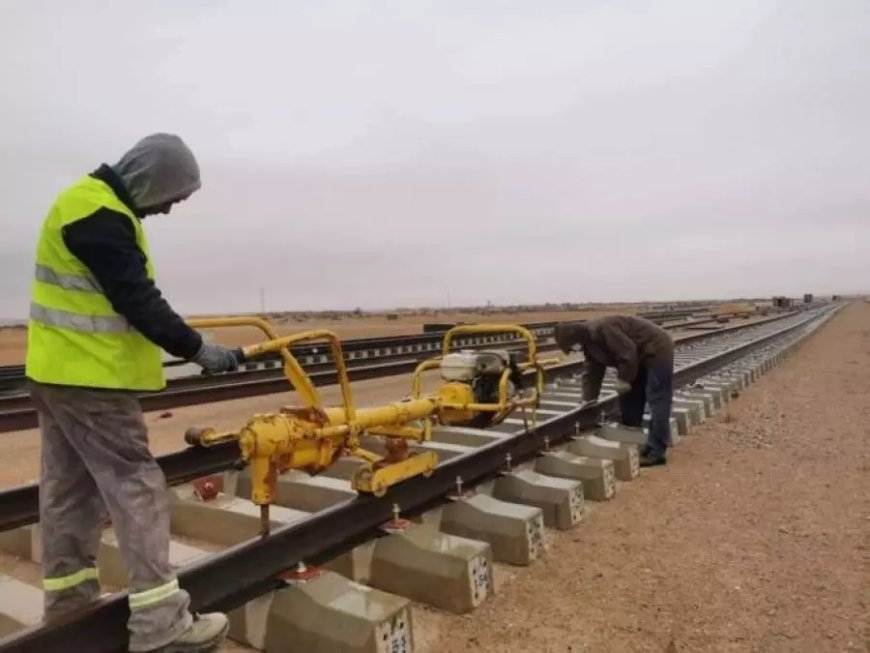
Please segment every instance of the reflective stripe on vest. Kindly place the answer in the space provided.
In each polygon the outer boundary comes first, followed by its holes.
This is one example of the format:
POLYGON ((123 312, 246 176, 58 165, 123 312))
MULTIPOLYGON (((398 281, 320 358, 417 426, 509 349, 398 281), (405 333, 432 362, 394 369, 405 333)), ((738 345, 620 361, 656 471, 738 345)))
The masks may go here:
POLYGON ((131 611, 141 609, 165 600, 180 590, 179 584, 177 578, 159 586, 143 591, 129 594, 128 600, 131 611))
POLYGON ((165 387, 161 350, 134 328, 117 312, 88 267, 67 248, 63 233, 68 227, 103 210, 108 210, 129 221, 138 247, 144 256, 145 273, 150 280, 154 278, 147 241, 140 222, 131 209, 120 200, 107 183, 86 175, 60 194, 46 216, 38 241, 31 299, 26 368, 26 376, 33 381, 57 385, 140 391, 156 391, 165 387))
POLYGON ((67 590, 89 581, 96 581, 98 578, 98 570, 94 567, 88 567, 68 575, 64 576, 43 579, 43 589, 46 591, 55 592, 67 590))
POLYGON ((64 328, 87 333, 125 333, 133 330, 125 318, 121 316, 90 316, 46 307, 32 301, 30 308, 30 318, 36 321, 49 326, 64 328))
POLYGON ((51 268, 45 265, 37 264, 35 270, 35 280, 61 287, 66 290, 74 290, 97 293, 102 293, 102 290, 96 280, 88 277, 78 275, 57 273, 51 268))

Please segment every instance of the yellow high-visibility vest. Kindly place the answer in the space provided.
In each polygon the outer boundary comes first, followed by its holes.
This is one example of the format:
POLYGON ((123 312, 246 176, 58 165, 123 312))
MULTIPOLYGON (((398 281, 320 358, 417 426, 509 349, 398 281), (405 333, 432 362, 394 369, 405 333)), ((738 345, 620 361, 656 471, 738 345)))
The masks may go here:
POLYGON ((59 195, 44 222, 37 246, 35 276, 31 299, 26 367, 26 377, 41 383, 111 389, 153 391, 165 387, 161 350, 130 325, 125 318, 117 313, 86 266, 67 249, 62 236, 63 228, 94 213, 103 207, 129 217, 135 231, 137 244, 145 255, 148 279, 154 278, 147 241, 139 220, 106 183, 86 175, 59 195))

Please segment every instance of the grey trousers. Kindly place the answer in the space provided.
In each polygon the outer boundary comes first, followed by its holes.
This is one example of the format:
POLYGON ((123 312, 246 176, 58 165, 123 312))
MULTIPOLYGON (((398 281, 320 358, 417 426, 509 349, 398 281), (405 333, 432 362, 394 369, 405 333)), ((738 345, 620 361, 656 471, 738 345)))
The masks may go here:
POLYGON ((46 385, 31 383, 30 393, 39 415, 42 443, 41 453, 40 516, 45 593, 45 612, 48 619, 96 599, 100 593, 96 560, 106 511, 111 519, 128 577, 131 613, 128 623, 130 651, 145 651, 163 646, 178 637, 192 623, 187 592, 179 589, 169 562, 169 499, 164 476, 149 449, 146 427, 137 398, 130 393, 46 385))

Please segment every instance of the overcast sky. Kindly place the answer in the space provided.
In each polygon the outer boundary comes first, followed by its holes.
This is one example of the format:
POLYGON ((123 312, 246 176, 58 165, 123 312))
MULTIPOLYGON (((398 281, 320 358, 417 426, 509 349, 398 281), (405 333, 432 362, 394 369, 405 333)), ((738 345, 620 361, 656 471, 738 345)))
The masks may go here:
POLYGON ((124 2, 0 0, 0 317, 26 314, 37 229, 56 194, 83 173, 115 160, 140 137, 157 130, 179 133, 200 159, 204 188, 171 214, 145 220, 161 287, 177 310, 188 312, 258 310, 263 285, 268 310, 442 305, 493 302, 652 300, 870 290, 870 3, 866 0, 448 1, 194 1, 124 2))

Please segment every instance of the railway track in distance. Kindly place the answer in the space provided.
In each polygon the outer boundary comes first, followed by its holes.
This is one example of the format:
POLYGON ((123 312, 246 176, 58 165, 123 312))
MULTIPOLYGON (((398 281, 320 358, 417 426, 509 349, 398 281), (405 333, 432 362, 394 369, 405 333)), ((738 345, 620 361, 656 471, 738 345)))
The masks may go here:
MULTIPOLYGON (((245 363, 241 371, 226 374, 189 376, 169 380, 164 391, 139 395, 143 410, 147 412, 283 392, 288 388, 278 358, 265 358, 245 363)), ((440 354, 443 333, 349 340, 342 344, 349 375, 351 382, 412 373, 421 360, 440 354)), ((0 433, 35 428, 38 424, 37 414, 27 393, 20 391, 0 395, 0 433)), ((292 349, 294 353, 316 387, 337 384, 337 377, 331 357, 324 346, 307 345, 292 349)), ((456 348, 473 349, 514 346, 520 342, 506 336, 488 335, 458 338, 456 348)), ((727 328, 708 316, 668 323, 667 319, 674 319, 674 313, 648 314, 664 322, 663 327, 670 329, 697 328, 708 325, 717 330, 727 328)), ((551 340, 555 321, 525 325, 537 336, 541 352, 555 351, 551 340)), ((23 365, 0 369, 0 379, 5 379, 8 385, 13 377, 20 388, 25 385, 23 365)), ((676 311, 677 317, 688 317, 687 311, 676 311)))
MULTIPOLYGON (((323 564, 361 545, 378 547, 383 542, 410 537, 404 529, 423 528, 413 524, 385 531, 384 524, 394 524, 397 509, 403 517, 415 517, 439 507, 446 513, 452 505, 470 505, 481 511, 494 500, 476 500, 493 491, 495 479, 518 476, 527 469, 542 473, 541 461, 565 458, 564 445, 590 428, 617 443, 620 430, 601 425, 601 415, 613 416, 618 400, 608 376, 600 400, 593 406, 579 404, 579 363, 548 370, 538 426, 530 430, 517 418, 487 430, 438 427, 432 441, 419 446, 436 450, 441 461, 430 478, 415 477, 392 487, 384 497, 345 494, 299 518, 274 528, 270 536, 227 543, 223 551, 206 555, 179 571, 180 584, 191 594, 193 611, 231 610, 275 590, 306 591, 296 575, 289 583, 287 572, 303 562, 312 565, 323 564), (463 494, 472 487, 482 488, 478 494, 463 494)), ((838 307, 834 305, 710 334, 696 334, 679 342, 675 359, 675 434, 686 430, 729 400, 732 393, 763 374, 834 314, 838 307)), ((95 650, 125 650, 127 606, 125 593, 117 593, 60 621, 25 628, 0 641, 0 652, 95 650)), ((209 450, 190 449, 159 459, 172 484, 228 470, 239 454, 233 444, 209 450)), ((0 522, 3 528, 35 521, 33 509, 26 520, 24 503, 38 498, 36 485, 0 493, 0 522)), ((525 536, 532 559, 545 554, 543 516, 534 517, 525 536)), ((384 641, 398 646, 399 637, 406 637, 407 612, 380 625, 384 641)), ((486 559, 499 561, 498 542, 488 540, 483 519, 463 527, 475 530, 486 559)), ((345 458, 322 475, 332 488, 346 484, 352 461, 345 458)), ((605 472, 600 479, 576 481, 588 500, 613 500, 615 496, 593 497, 598 483, 608 483, 605 472)), ((288 475, 295 490, 288 497, 305 496, 305 485, 317 480, 288 475)), ((482 588, 491 580, 484 564, 477 568, 482 588)), ((424 587, 408 586, 409 599, 419 600, 424 587)), ((322 638, 333 635, 328 622, 320 624, 322 638)), ((529 512, 529 502, 519 497, 511 500, 529 512)), ((241 478, 244 473, 232 472, 224 478, 241 478)), ((346 592, 363 592, 348 583, 346 592)), ((449 528, 443 516, 439 528, 449 528)))

